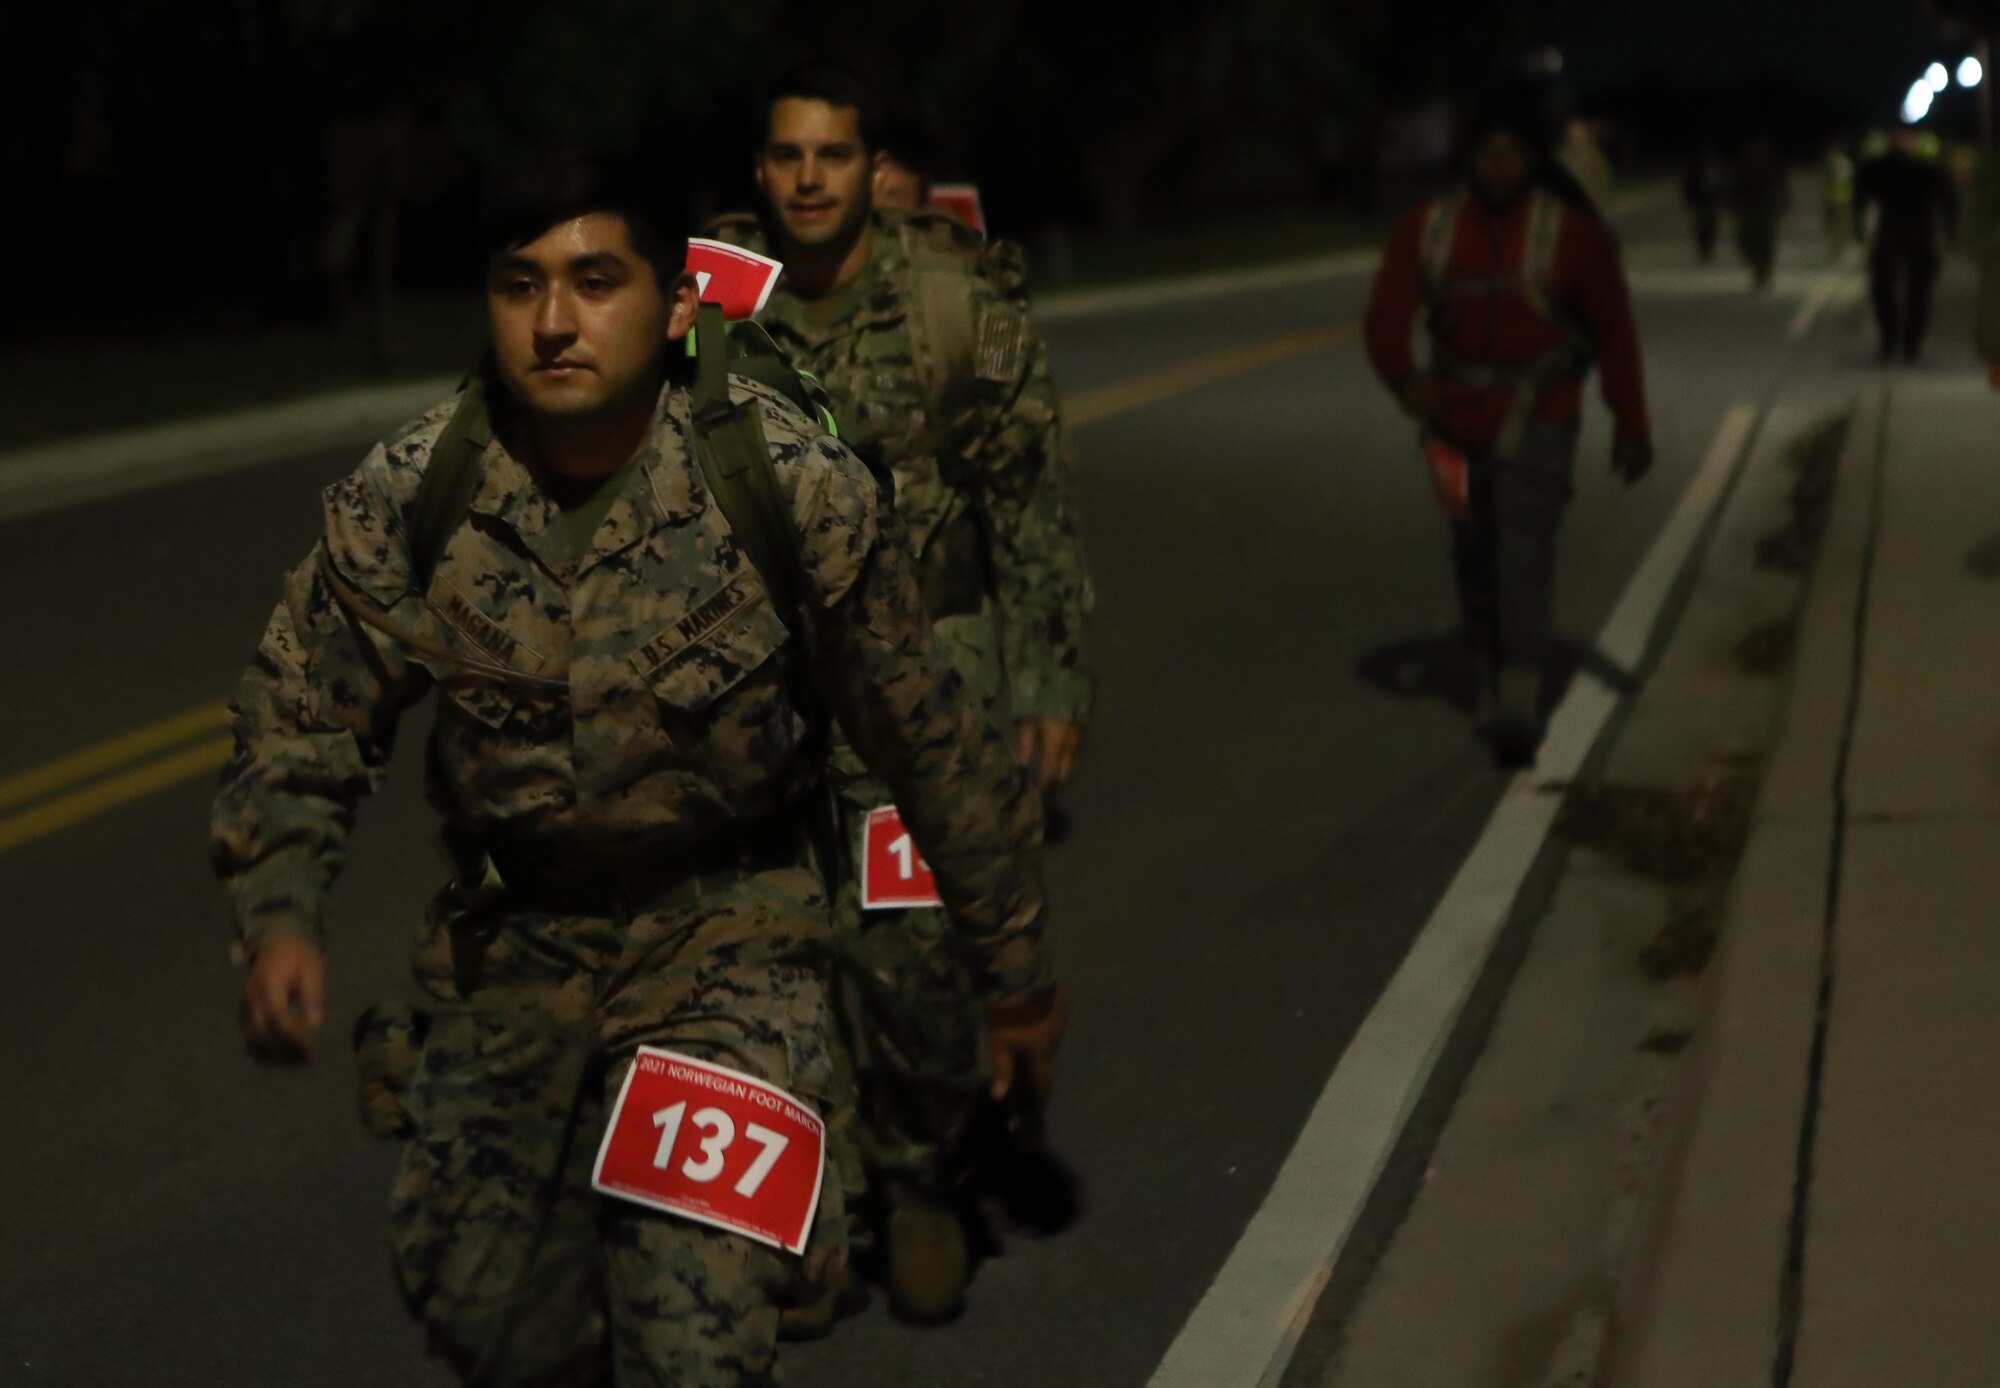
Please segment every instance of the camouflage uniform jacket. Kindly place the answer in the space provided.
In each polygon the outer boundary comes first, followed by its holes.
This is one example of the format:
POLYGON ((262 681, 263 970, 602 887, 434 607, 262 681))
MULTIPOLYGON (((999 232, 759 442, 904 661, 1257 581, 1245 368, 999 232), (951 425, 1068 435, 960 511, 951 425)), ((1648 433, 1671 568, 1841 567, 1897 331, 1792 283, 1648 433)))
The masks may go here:
MULTIPOLYGON (((1060 407, 1045 346, 1030 321, 1018 250, 992 244, 949 216, 877 209, 871 262, 835 321, 819 326, 786 280, 780 280, 759 320, 797 364, 817 376, 831 396, 843 438, 894 471, 897 508, 912 539, 926 601, 934 617, 973 615, 990 603, 998 628, 993 638, 1014 717, 1088 718, 1094 685, 1083 651, 1083 624, 1093 599, 1080 543, 1070 463, 1064 451, 1060 407), (920 249, 934 263, 962 262, 976 344, 970 380, 946 408, 926 397, 914 257, 920 249), (952 420, 933 417, 955 408, 952 420)), ((768 238, 756 217, 741 213, 716 222, 709 234, 767 254, 768 238)))
MULTIPOLYGON (((791 637, 694 465, 687 395, 669 385, 635 475, 573 567, 549 541, 554 505, 500 440, 488 449, 469 518, 451 534, 426 595, 413 592, 406 533, 423 468, 453 409, 449 401, 370 454, 356 471, 323 493, 324 538, 292 574, 231 708, 237 749, 224 771, 212 821, 212 858, 229 894, 245 952, 273 933, 320 937, 324 899, 341 863, 358 798, 381 783, 400 713, 436 682, 443 691, 428 761, 430 798, 450 825, 483 841, 535 852, 612 852, 656 861, 794 804, 820 773, 787 676, 791 637), (322 555, 358 595, 419 637, 554 684, 454 678, 450 666, 354 620, 336 601, 320 565, 322 555)), ((1042 931, 1036 799, 929 632, 902 531, 861 461, 766 389, 736 380, 737 398, 757 397, 778 476, 802 533, 808 597, 819 604, 814 677, 848 735, 896 791, 987 990, 1005 996, 1041 986, 1051 975, 1042 931)))

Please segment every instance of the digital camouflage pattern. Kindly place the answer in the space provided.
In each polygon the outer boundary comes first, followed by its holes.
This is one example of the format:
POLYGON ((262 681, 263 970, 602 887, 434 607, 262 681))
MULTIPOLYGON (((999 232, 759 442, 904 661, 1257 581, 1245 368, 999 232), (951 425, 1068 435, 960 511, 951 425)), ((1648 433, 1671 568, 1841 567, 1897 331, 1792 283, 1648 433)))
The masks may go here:
MULTIPOLYGON (((893 470, 898 511, 912 540, 925 597, 934 615, 971 616, 998 628, 990 640, 1012 715, 1088 721, 1093 687, 1083 648, 1084 623, 1093 598, 1079 538, 1071 465, 1063 441, 1060 406, 1045 347, 1030 319, 1019 252, 1003 243, 989 243, 948 215, 876 209, 871 261, 832 321, 821 326, 782 277, 758 320, 793 360, 826 387, 844 440, 893 470), (918 252, 963 262, 976 335, 973 378, 955 401, 957 417, 940 420, 925 389, 913 261, 918 252)), ((757 218, 738 214, 715 223, 709 234, 769 255, 768 240, 757 218)))
POLYGON ((427 917, 426 933, 475 929, 485 944, 480 985, 467 996, 369 1026, 362 1047, 364 1090, 400 1093, 405 1111, 392 1131, 408 1137, 391 1193, 392 1246, 403 1290, 442 1351, 474 1382, 515 1385, 587 1383, 607 1344, 619 1363, 617 1383, 701 1387, 769 1382, 780 1304, 807 1296, 844 1262, 844 1202, 838 1179, 826 1180, 807 1259, 590 1194, 589 1169, 633 1049, 646 1044, 698 1056, 765 1079, 824 1109, 834 1106, 836 1075, 824 1043, 823 944, 799 928, 828 909, 817 876, 803 867, 759 872, 677 905, 609 918, 517 912, 503 900, 468 919, 446 894, 427 917), (425 1031, 419 1046, 405 1040, 418 1018, 425 1031))
MULTIPOLYGON (((554 506, 499 439, 488 450, 470 519, 451 536, 426 597, 410 591, 405 524, 429 450, 452 411, 444 404, 325 493, 325 534, 315 554, 294 570, 230 711, 237 749, 224 770, 212 822, 212 858, 229 894, 244 951, 274 931, 321 937, 325 895, 341 863, 357 800, 381 784, 399 715, 435 682, 444 688, 429 764, 429 795, 451 828, 523 860, 656 857, 795 803, 816 777, 781 655, 792 639, 693 466, 685 392, 667 389, 635 484, 612 507, 587 554, 571 566, 544 541, 554 506), (320 548, 344 582, 412 632, 548 684, 469 678, 346 616, 319 566, 320 548)), ((1015 996, 1051 978, 1038 929, 1041 892, 1029 850, 1039 836, 1039 806, 932 636, 915 586, 902 527, 882 508, 873 477, 848 451, 763 387, 733 381, 738 398, 754 398, 804 541, 806 580, 825 615, 817 681, 846 734, 894 788, 988 993, 1015 996)))
MULTIPOLYGON (((783 278, 758 320, 799 367, 812 373, 828 393, 844 439, 894 473, 897 508, 917 548, 919 580, 940 641, 993 717, 1089 719, 1093 688, 1081 641, 1092 594, 1079 539, 1073 484, 1047 352, 1029 317, 1024 258, 1011 242, 989 242, 950 216, 876 209, 870 262, 828 323, 820 324, 783 278), (959 266, 976 346, 963 388, 944 397, 934 389, 918 259, 959 266)), ((843 965, 843 1037, 860 1080, 861 1122, 842 1112, 833 1122, 830 1140, 848 1186, 859 1193, 871 1169, 935 1191, 951 1181, 950 1158, 986 1080, 978 1013, 969 983, 947 950, 949 927, 938 911, 862 911, 851 885, 839 911, 843 965)), ((894 798, 846 748, 835 747, 834 767, 854 851, 865 812, 894 798)), ((769 255, 768 236, 755 216, 735 215, 713 225, 708 234, 769 255)))
MULTIPOLYGON (((497 433, 468 516, 449 539, 426 595, 411 591, 407 528, 424 465, 453 408, 443 404, 325 492, 323 539, 291 576, 231 709, 236 745, 212 814, 212 857, 231 899, 242 952, 279 933, 318 938, 359 798, 381 783, 400 714, 435 683, 443 693, 427 765, 429 794, 454 840, 489 852, 435 903, 416 946, 415 972, 431 1002, 420 1017, 379 1016, 362 1028, 364 1109, 374 1129, 408 1134, 394 1199, 394 1244, 405 1289, 444 1351, 482 1384, 573 1383, 583 1356, 611 1352, 622 1383, 725 1384, 768 1382, 779 1299, 838 1262, 841 1195, 832 1179, 806 1265, 747 1241, 633 1207, 610 1212, 586 1187, 605 1109, 637 1044, 670 1045, 747 1071, 829 1109, 839 1097, 822 996, 829 908, 805 858, 688 878, 687 888, 607 916, 540 905, 525 885, 542 873, 580 879, 707 854, 746 822, 781 823, 820 773, 789 674, 796 645, 693 465, 686 394, 668 387, 633 484, 574 563, 552 541, 553 505, 497 433), (343 609, 332 582, 370 608, 465 663, 406 646, 343 609)), ((1035 796, 930 633, 902 531, 861 462, 765 388, 734 380, 737 399, 754 399, 799 531, 815 632, 814 681, 852 739, 892 783, 952 908, 955 944, 990 996, 1015 997, 1047 984, 1035 796)))

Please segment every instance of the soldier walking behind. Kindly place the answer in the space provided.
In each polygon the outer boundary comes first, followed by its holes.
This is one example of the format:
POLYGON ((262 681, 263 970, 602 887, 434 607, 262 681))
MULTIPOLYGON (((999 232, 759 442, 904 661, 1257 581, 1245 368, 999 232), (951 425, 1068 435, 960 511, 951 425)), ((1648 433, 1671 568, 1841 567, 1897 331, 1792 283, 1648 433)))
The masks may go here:
POLYGON ((1557 528, 1570 497, 1584 382, 1594 362, 1616 424, 1611 466, 1628 484, 1642 477, 1653 461, 1638 339, 1614 236, 1597 214, 1560 198, 1542 180, 1550 140, 1533 97, 1505 89, 1479 107, 1467 133, 1465 188, 1410 211, 1393 233, 1375 279, 1364 325, 1370 358, 1387 387, 1433 439, 1465 456, 1469 497, 1453 526, 1455 567, 1467 639, 1475 664, 1480 721, 1503 765, 1530 764, 1540 739, 1551 626, 1557 528), (1420 315, 1428 322, 1430 364, 1418 366, 1411 339, 1420 315))
MULTIPOLYGON (((491 352, 473 387, 404 429, 323 494, 323 536, 290 577, 231 709, 237 745, 214 804, 212 857, 230 898, 243 959, 246 1039, 263 1052, 310 1056, 325 1009, 326 901, 360 797, 381 783, 400 715, 434 685, 441 693, 426 771, 458 872, 425 914, 414 957, 423 1006, 367 1013, 357 1030, 370 1126, 405 1138, 391 1202, 394 1257, 406 1298, 461 1376, 482 1386, 605 1383, 701 1388, 772 1384, 781 1304, 811 1298, 839 1274, 845 1229, 839 1173, 810 1162, 795 1212, 802 1253, 593 1190, 607 1117, 642 1045, 726 1068, 718 1093, 785 1090, 795 1114, 827 1110, 835 1097, 824 991, 830 909, 807 829, 823 766, 822 709, 830 709, 890 787, 938 880, 1000 1072, 1023 1067, 1045 1085, 1064 1010, 1043 937, 1036 796, 932 637, 903 529, 867 467, 778 391, 726 373, 719 317, 688 353, 698 291, 649 193, 665 170, 635 178, 600 160, 566 156, 520 167, 492 199, 484 227, 491 352)), ((739 1142, 722 1109, 633 1114, 643 1148, 722 1201, 754 1195, 779 1141, 751 1124, 739 1142)))
POLYGON ((1729 199, 1739 251, 1752 272, 1753 289, 1768 289, 1774 276, 1779 224, 1790 209, 1790 174, 1776 146, 1768 136, 1758 135, 1748 141, 1732 167, 1729 199))
POLYGON ((1685 166, 1681 184, 1681 196, 1690 216, 1699 262, 1706 264, 1712 261, 1720 230, 1724 198, 1727 187, 1727 170, 1713 150, 1705 145, 1685 166))
MULTIPOLYGON (((1046 794, 1063 787, 1076 771, 1093 693, 1081 633, 1090 600, 1057 396, 1046 351, 1028 316, 1020 254, 946 215, 873 206, 870 184, 884 162, 873 95, 844 68, 814 63, 784 73, 771 88, 755 170, 764 208, 720 221, 710 234, 778 257, 786 268, 759 320, 781 347, 826 387, 846 441, 895 475, 896 507, 910 535, 924 603, 941 643, 992 718, 1011 721, 1018 754, 1046 794)), ((850 1166, 871 1168, 891 1305, 912 1320, 946 1319, 961 1305, 971 1265, 955 1201, 962 1168, 956 1153, 983 1088, 970 993, 941 916, 928 910, 858 910, 851 896, 840 915, 845 968, 844 1031, 862 1086, 850 1166)), ((894 798, 844 747, 834 760, 851 846, 859 844, 866 816, 894 798)))

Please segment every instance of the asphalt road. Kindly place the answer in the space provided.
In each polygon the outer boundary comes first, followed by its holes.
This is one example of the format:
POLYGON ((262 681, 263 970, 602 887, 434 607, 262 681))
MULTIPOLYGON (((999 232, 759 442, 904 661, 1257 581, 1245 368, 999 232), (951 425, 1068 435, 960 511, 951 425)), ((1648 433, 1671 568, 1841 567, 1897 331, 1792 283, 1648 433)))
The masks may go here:
MULTIPOLYGON (((1410 436, 1349 341, 1107 416, 1078 431, 1086 521, 1101 599, 1095 642, 1104 685, 1085 774, 1070 801, 1076 835, 1050 862, 1062 964, 1075 1004, 1052 1135, 1088 1181, 1087 1217, 1061 1238, 1016 1244, 981 1272, 967 1316, 948 1330, 911 1331, 873 1308, 826 1344, 787 1349, 787 1382, 810 1388, 975 1384, 1140 1388, 1256 1207, 1319 1087, 1482 826, 1501 784, 1459 713, 1423 689, 1427 658, 1453 624, 1444 539, 1410 436)), ((390 1150, 357 1130, 343 1030, 364 1002, 404 991, 403 952, 437 870, 416 772, 422 720, 414 720, 388 792, 366 810, 334 918, 331 1052, 309 1072, 255 1069, 239 1052, 225 921, 202 855, 210 775, 192 777, 0 854, 0 1384, 409 1387, 445 1383, 397 1304, 381 1239, 390 1150)), ((353 464, 299 440, 299 456, 260 468, 0 525, 0 590, 8 595, 0 689, 0 779, 227 695, 275 597, 278 576, 311 541, 318 488, 353 464)), ((1661 463, 1629 494, 1608 476, 1608 423, 1594 402, 1562 558, 1558 624, 1577 636, 1595 632, 1732 402, 1763 399, 1786 368, 1797 295, 1749 296, 1735 273, 1692 269, 1672 212, 1661 208, 1624 224, 1639 282, 1661 463)), ((1366 280, 1352 277, 1061 323, 1049 330, 1059 377, 1073 395, 1217 352, 1357 318, 1366 280)))

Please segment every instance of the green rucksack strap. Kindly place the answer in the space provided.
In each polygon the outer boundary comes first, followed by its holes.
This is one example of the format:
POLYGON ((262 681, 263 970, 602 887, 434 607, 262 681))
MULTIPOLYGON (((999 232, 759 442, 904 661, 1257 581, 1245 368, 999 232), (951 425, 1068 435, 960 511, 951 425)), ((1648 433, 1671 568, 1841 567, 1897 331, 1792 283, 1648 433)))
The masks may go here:
POLYGON ((729 395, 730 355, 729 333, 719 305, 703 304, 698 314, 695 381, 691 393, 696 459, 706 485, 771 594, 775 609, 794 634, 805 640, 804 575, 799 533, 776 478, 756 401, 734 402, 729 395))
POLYGON ((408 549, 411 561, 413 590, 421 595, 427 593, 449 538, 467 514, 481 481, 483 457, 492 439, 492 426, 485 393, 486 372, 482 368, 467 379, 454 412, 433 447, 415 498, 409 523, 408 549))
MULTIPOLYGON (((731 372, 763 356, 757 340, 770 347, 770 355, 788 372, 784 359, 760 328, 745 334, 746 324, 727 325, 719 306, 703 304, 695 328, 696 373, 691 395, 696 461, 705 484, 771 596, 774 608, 800 646, 800 658, 791 664, 793 696, 808 722, 809 760, 823 767, 830 720, 811 667, 815 638, 806 588, 801 537, 777 479, 756 401, 732 402, 728 385, 731 372)), ((838 895, 837 882, 853 875, 853 863, 830 782, 822 776, 818 789, 809 798, 804 821, 832 897, 838 895)), ((792 389, 777 387, 791 397, 808 388, 792 373, 792 389)), ((753 365, 740 373, 759 380, 766 371, 753 365)))

